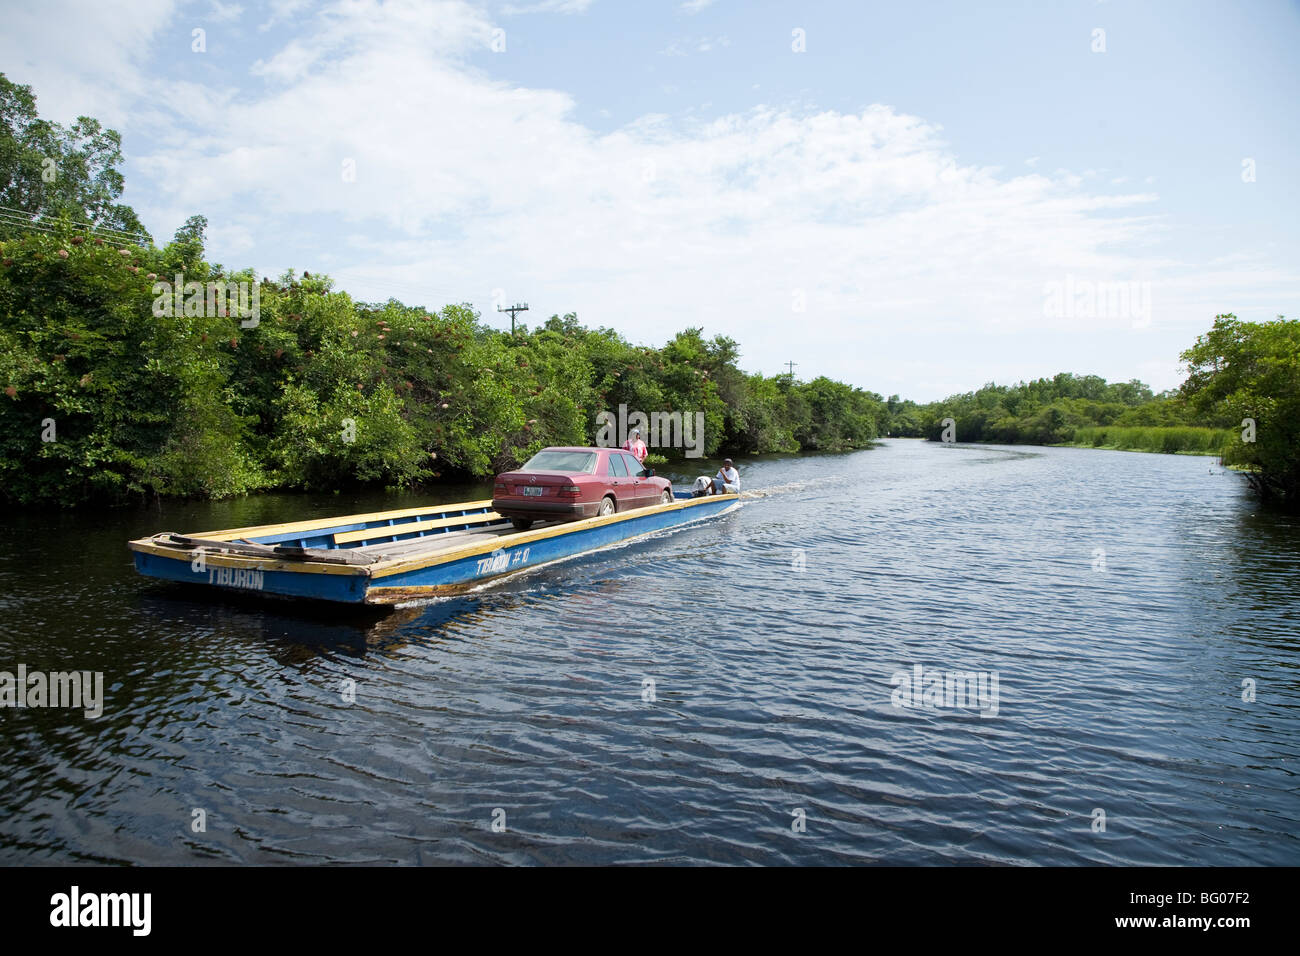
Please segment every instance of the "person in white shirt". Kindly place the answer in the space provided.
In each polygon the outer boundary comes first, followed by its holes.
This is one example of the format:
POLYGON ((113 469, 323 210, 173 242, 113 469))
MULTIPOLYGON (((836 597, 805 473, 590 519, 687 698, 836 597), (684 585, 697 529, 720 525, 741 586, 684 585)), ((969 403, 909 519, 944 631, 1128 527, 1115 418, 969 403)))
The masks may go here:
POLYGON ((740 490, 740 483, 739 474, 730 458, 726 458, 713 481, 713 494, 720 494, 728 493, 738 494, 740 490))
POLYGON ((647 446, 640 436, 640 430, 638 428, 633 430, 632 434, 624 444, 623 449, 633 454, 639 462, 644 463, 648 450, 647 446))

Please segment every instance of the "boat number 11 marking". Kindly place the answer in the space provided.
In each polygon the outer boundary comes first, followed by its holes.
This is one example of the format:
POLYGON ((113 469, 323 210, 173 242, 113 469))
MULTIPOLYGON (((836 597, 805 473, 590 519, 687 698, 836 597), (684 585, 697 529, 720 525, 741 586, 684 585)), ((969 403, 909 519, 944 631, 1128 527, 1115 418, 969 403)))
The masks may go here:
POLYGON ((485 558, 478 560, 477 565, 477 574, 483 574, 499 573, 506 570, 512 566, 527 563, 530 550, 526 548, 515 552, 496 552, 485 558))

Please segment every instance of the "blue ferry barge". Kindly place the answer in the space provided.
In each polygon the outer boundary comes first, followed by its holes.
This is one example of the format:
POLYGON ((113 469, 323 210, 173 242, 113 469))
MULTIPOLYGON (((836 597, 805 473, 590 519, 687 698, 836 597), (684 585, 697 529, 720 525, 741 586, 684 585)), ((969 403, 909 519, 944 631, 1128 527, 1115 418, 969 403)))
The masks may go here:
POLYGON ((541 523, 527 531, 518 530, 486 500, 190 534, 164 532, 129 542, 137 571, 149 577, 204 585, 226 590, 356 604, 393 605, 462 593, 493 579, 639 537, 716 516, 739 506, 739 494, 693 497, 684 489, 672 502, 573 521, 541 523))

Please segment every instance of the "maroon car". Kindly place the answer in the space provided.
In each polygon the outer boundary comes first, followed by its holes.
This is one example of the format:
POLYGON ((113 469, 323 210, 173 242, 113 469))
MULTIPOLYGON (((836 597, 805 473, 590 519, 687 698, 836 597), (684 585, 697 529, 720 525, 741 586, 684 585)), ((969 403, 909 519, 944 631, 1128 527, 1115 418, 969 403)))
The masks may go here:
POLYGON ((517 530, 528 530, 536 520, 567 520, 606 515, 637 508, 668 503, 673 500, 671 485, 667 479, 657 477, 628 452, 613 448, 549 447, 538 452, 518 470, 497 475, 491 504, 496 512, 511 519, 517 530))

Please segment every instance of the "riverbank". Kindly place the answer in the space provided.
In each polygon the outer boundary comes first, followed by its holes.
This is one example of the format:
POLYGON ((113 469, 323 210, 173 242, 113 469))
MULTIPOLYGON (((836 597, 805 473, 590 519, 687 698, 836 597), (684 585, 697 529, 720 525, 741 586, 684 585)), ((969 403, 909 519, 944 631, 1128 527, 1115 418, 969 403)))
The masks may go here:
POLYGON ((1142 427, 1098 426, 1076 429, 1073 440, 1063 443, 1069 446, 1154 453, 1200 455, 1219 455, 1235 433, 1230 429, 1218 429, 1187 426, 1165 427, 1142 427))
POLYGON ((1164 454, 1203 456, 1220 456, 1225 446, 1235 434, 1234 430, 1193 427, 1141 427, 1099 426, 1076 429, 1072 440, 1053 442, 1021 442, 1005 440, 973 442, 968 444, 981 444, 1048 448, 1055 447, 1068 447, 1164 454))

